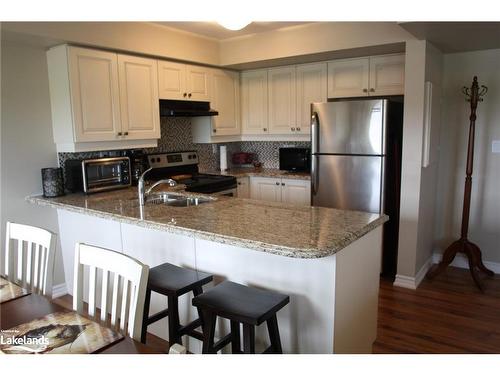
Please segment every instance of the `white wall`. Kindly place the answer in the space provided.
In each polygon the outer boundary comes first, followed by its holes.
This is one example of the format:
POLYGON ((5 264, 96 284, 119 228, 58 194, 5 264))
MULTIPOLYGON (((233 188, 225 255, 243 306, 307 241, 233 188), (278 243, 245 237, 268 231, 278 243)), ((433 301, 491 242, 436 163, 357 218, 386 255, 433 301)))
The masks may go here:
MULTIPOLYGON (((13 44, 2 41, 1 50, 1 164, 1 219, 2 245, 5 239, 5 224, 7 220, 38 226, 57 233, 58 229, 57 216, 55 210, 29 204, 24 201, 25 196, 36 193, 41 193, 41 168, 57 166, 57 153, 53 142, 46 57, 44 49, 20 44, 13 44)), ((56 257, 56 270, 54 278, 54 285, 64 282, 59 242, 56 257)))
POLYGON ((483 102, 479 103, 477 113, 473 179, 469 238, 481 248, 484 260, 500 263, 500 154, 492 154, 492 140, 500 140, 500 49, 444 55, 444 109, 441 133, 441 147, 439 165, 438 193, 436 199, 436 212, 435 245, 437 250, 442 251, 454 240, 459 237, 460 231, 465 174, 466 150, 468 135, 470 108, 461 91, 463 86, 470 87, 474 75, 478 76, 479 83, 488 86, 489 90, 483 102))

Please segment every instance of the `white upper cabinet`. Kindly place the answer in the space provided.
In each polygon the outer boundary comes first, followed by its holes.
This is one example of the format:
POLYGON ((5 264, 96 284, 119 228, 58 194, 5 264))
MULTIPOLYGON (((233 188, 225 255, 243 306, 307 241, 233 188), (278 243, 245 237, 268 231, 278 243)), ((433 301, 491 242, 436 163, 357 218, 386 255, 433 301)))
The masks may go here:
POLYGON ((397 54, 354 59, 340 60, 332 61, 328 63, 328 97, 332 98, 393 95, 404 95, 404 90, 405 58, 403 54, 397 54))
POLYGON ((284 67, 268 69, 268 118, 269 132, 272 134, 291 134, 295 133, 296 127, 296 89, 295 66, 284 67))
POLYGON ((115 140, 120 138, 121 127, 117 57, 115 53, 70 47, 69 52, 69 72, 71 95, 71 100, 74 118, 74 142, 105 141, 115 140))
POLYGON ((58 152, 94 151, 130 148, 155 147, 160 136, 158 101, 158 83, 156 61, 104 51, 62 45, 50 49, 47 53, 48 70, 54 140, 57 146, 58 152))
POLYGON ((186 82, 187 94, 188 100, 203 101, 211 101, 210 90, 210 77, 211 79, 210 69, 200 66, 186 65, 186 82))
POLYGON ((296 68, 296 97, 297 101, 296 106, 297 112, 296 119, 297 117, 295 131, 300 134, 308 134, 310 131, 310 113, 311 103, 320 102, 325 102, 327 99, 327 63, 315 63, 311 64, 298 65, 296 68))
POLYGON ((353 97, 364 96, 368 95, 369 71, 369 58, 358 58, 356 59, 350 59, 333 61, 328 63, 328 98, 353 97))
POLYGON ((212 129, 213 135, 219 136, 230 135, 238 135, 241 133, 240 124, 240 97, 239 74, 235 72, 217 70, 213 70, 212 78, 213 86, 211 108, 219 112, 218 116, 214 116, 212 129))
POLYGON ((378 96, 385 95, 400 95, 404 94, 405 57, 404 55, 390 55, 386 56, 370 57, 370 78, 369 91, 370 95, 374 95, 378 96))
POLYGON ((211 88, 210 75, 210 69, 201 66, 189 65, 159 60, 158 63, 158 75, 159 99, 183 100, 210 101, 211 99, 210 92, 211 88))
POLYGON ((158 60, 158 76, 159 98, 161 99, 182 100, 187 98, 186 77, 186 68, 184 64, 175 63, 166 61, 158 60))
POLYGON ((119 81, 122 126, 121 129, 122 134, 125 138, 130 137, 134 139, 143 139, 160 138, 159 104, 158 91, 157 63, 155 60, 125 55, 118 55, 119 81))
POLYGON ((248 71, 241 73, 241 99, 242 121, 242 134, 268 134, 268 79, 267 70, 248 71))

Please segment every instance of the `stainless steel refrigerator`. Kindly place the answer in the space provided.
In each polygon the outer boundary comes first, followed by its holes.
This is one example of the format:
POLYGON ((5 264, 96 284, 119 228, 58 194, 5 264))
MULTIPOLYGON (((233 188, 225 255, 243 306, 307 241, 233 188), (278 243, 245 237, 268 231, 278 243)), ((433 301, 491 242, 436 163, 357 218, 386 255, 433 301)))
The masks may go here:
MULTIPOLYGON (((312 205, 377 213, 390 213, 392 223, 384 229, 384 247, 392 246, 391 252, 397 253, 397 239, 398 225, 393 223, 399 220, 399 207, 400 171, 403 105, 401 100, 387 99, 364 99, 348 100, 311 104, 311 183, 312 205)), ((385 254, 390 250, 383 249, 385 254)), ((396 263, 393 258, 390 263, 396 263)))

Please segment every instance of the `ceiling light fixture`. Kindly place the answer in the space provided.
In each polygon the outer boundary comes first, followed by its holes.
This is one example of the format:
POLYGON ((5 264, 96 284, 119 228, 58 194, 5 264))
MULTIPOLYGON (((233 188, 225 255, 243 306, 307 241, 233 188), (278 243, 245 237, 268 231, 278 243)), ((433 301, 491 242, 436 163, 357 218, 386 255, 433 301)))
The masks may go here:
POLYGON ((227 29, 235 31, 243 29, 251 23, 252 22, 247 20, 241 19, 233 19, 229 20, 217 21, 217 23, 227 29))

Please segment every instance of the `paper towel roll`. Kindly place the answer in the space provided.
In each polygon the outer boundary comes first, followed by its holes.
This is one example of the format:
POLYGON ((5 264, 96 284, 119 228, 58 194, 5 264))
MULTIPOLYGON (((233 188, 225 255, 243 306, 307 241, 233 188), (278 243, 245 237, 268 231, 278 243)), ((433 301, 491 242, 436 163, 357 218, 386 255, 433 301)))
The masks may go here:
POLYGON ((221 171, 227 171, 228 168, 227 163, 227 147, 225 146, 220 146, 220 167, 221 171))

